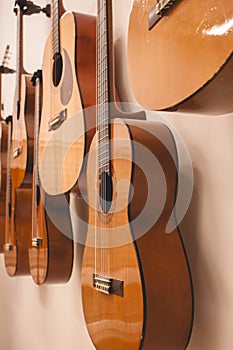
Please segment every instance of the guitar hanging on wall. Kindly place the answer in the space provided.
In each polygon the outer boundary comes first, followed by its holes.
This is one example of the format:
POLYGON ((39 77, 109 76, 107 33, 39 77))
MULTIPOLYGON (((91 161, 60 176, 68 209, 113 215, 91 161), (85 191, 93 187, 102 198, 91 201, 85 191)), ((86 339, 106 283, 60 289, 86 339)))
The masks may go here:
MULTIPOLYGON (((34 88, 30 83, 31 75, 25 71, 23 61, 23 17, 34 13, 31 1, 16 1, 14 11, 17 17, 17 51, 16 84, 13 110, 11 143, 8 149, 8 170, 8 180, 6 221, 4 249, 5 266, 9 276, 29 274, 28 249, 29 234, 31 229, 31 221, 27 219, 31 217, 32 199, 32 175, 33 153, 33 141, 34 133, 33 129, 34 109, 34 88)), ((38 13, 37 6, 34 11, 38 13)))
POLYGON ((232 57, 233 39, 232 21, 233 13, 233 3, 227 0, 202 1, 190 0, 134 0, 130 16, 128 39, 128 62, 131 86, 137 101, 146 108, 161 110, 180 108, 178 110, 211 114, 220 114, 233 112, 233 101, 232 97, 233 85, 233 61, 232 57))
POLYGON ((113 57, 109 55, 112 51, 112 4, 110 0, 98 0, 98 20, 97 29, 98 61, 97 92, 98 101, 97 116, 97 132, 91 144, 87 165, 88 214, 88 227, 82 262, 82 297, 84 314, 89 334, 97 350, 107 350, 111 349, 180 350, 187 346, 192 328, 193 306, 191 278, 181 237, 177 225, 170 234, 166 234, 166 226, 173 210, 177 184, 176 159, 177 155, 173 136, 167 126, 160 122, 154 122, 123 119, 121 111, 117 111, 120 118, 111 120, 112 114, 110 103, 113 94, 112 67, 113 57), (167 190, 160 191, 165 186, 167 190), (153 222, 147 227, 152 218, 153 222))
MULTIPOLYGON (((32 277, 36 284, 49 283, 62 283, 67 282, 71 275, 73 263, 73 242, 68 238, 57 227, 46 212, 45 207, 49 205, 48 202, 51 201, 51 197, 44 192, 40 184, 38 165, 38 157, 40 113, 42 101, 42 96, 41 92, 42 88, 42 70, 37 70, 32 77, 32 82, 35 87, 35 107, 34 130, 33 184, 32 189, 32 228, 29 243, 29 264, 32 277)), ((64 221, 66 226, 66 235, 68 230, 71 230, 71 225, 69 213, 62 210, 59 205, 59 197, 56 196, 56 204, 55 208, 57 217, 60 216, 64 227, 64 221)), ((57 225, 58 220, 54 221, 57 225)))
POLYGON ((39 140, 39 169, 42 186, 47 193, 51 195, 55 195, 68 192, 75 185, 81 170, 85 148, 85 132, 84 113, 82 109, 84 103, 86 108, 90 105, 95 105, 95 84, 92 84, 92 77, 95 76, 95 18, 91 16, 83 15, 65 11, 61 0, 51 0, 51 8, 52 30, 45 47, 43 61, 43 102, 39 140), (82 89, 82 96, 79 88, 79 83, 82 89), (87 90, 89 90, 89 96, 87 96, 87 90))
POLYGON ((2 100, 2 74, 9 74, 14 72, 14 70, 8 67, 9 62, 10 58, 10 45, 7 45, 5 51, 0 69, 0 104, 1 108, 0 113, 0 149, 1 153, 0 162, 0 231, 1 229, 0 236, 0 252, 3 252, 4 237, 5 227, 5 207, 6 197, 7 163, 7 154, 8 132, 8 126, 3 118, 4 106, 2 100))

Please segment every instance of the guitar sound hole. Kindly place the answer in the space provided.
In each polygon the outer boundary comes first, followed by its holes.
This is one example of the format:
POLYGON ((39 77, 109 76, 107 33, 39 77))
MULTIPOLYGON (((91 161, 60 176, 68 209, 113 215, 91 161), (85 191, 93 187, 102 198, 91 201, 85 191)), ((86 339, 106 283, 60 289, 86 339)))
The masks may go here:
POLYGON ((105 214, 109 212, 111 206, 112 200, 113 190, 112 179, 110 175, 108 173, 104 172, 100 174, 100 185, 99 189, 100 193, 99 192, 100 198, 100 202, 101 208, 102 210, 105 214))
POLYGON ((56 88, 58 86, 61 79, 63 67, 63 63, 61 54, 60 53, 56 53, 53 58, 53 83, 56 88))

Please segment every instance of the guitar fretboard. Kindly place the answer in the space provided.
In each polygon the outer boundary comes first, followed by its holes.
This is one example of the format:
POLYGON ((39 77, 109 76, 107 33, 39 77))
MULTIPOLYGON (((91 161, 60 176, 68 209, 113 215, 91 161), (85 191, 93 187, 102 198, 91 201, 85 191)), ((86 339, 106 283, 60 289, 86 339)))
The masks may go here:
POLYGON ((51 0, 51 7, 52 29, 52 44, 53 56, 57 53, 61 52, 60 51, 60 45, 59 24, 59 0, 51 0))
MULTIPOLYGON (((35 187, 40 185, 39 180, 38 160, 39 138, 39 134, 40 114, 40 101, 41 81, 41 74, 40 76, 38 75, 35 82, 35 111, 34 130, 34 141, 35 139, 34 148, 34 165, 35 183, 35 187)), ((36 194, 36 189, 35 192, 36 194)))
POLYGON ((97 101, 98 105, 97 116, 98 145, 98 164, 99 174, 103 172, 110 173, 110 151, 109 128, 109 105, 110 99, 109 82, 110 78, 109 61, 109 35, 110 37, 108 22, 110 20, 106 0, 98 0, 97 36, 97 101))
POLYGON ((11 196, 11 182, 10 167, 11 149, 11 132, 12 124, 10 120, 8 123, 8 134, 7 157, 7 194, 6 192, 7 200, 7 205, 8 215, 6 216, 10 217, 11 215, 11 201, 12 203, 11 196))
POLYGON ((17 98, 16 100, 17 102, 20 101, 20 80, 22 68, 22 49, 23 43, 22 35, 22 23, 23 15, 22 10, 18 7, 16 7, 15 12, 16 10, 17 18, 17 46, 16 57, 17 55, 16 62, 16 94, 17 98))

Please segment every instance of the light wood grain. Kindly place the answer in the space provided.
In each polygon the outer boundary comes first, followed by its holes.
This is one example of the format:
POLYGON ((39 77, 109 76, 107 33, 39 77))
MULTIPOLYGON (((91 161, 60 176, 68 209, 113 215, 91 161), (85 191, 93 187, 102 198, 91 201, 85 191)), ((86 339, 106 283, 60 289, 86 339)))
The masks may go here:
POLYGON ((233 36, 232 26, 233 4, 227 0, 200 1, 192 0, 181 0, 176 3, 172 10, 159 20, 151 30, 148 29, 148 13, 157 2, 153 0, 134 0, 129 23, 128 46, 128 63, 131 83, 134 94, 138 102, 145 107, 156 110, 167 109, 178 105, 181 110, 218 114, 232 112, 233 108, 232 92, 233 86, 232 78, 233 65, 232 58, 233 36))

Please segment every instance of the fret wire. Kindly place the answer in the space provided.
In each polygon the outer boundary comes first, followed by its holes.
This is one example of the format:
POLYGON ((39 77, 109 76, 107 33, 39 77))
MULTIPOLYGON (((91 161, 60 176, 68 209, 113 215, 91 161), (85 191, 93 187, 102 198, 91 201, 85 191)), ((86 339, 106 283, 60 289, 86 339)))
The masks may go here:
POLYGON ((98 168, 109 172, 109 157, 110 159, 109 150, 109 109, 108 104, 109 100, 108 95, 108 81, 109 77, 108 64, 108 53, 107 30, 107 20, 106 5, 106 1, 99 0, 97 12, 98 12, 97 27, 97 45, 98 65, 97 74, 98 78, 97 89, 97 101, 98 105, 97 116, 97 121, 98 141, 99 145, 97 153, 98 153, 98 168))
POLYGON ((35 116, 36 116, 35 121, 35 136, 34 134, 35 140, 35 151, 34 155, 35 173, 35 181, 36 185, 39 185, 39 179, 38 160, 38 153, 39 143, 38 145, 39 139, 38 141, 39 133, 39 128, 40 110, 40 81, 38 77, 36 80, 36 97, 35 116))
POLYGON ((58 0, 53 0, 51 6, 52 4, 52 51, 54 56, 60 50, 59 43, 60 38, 59 35, 59 11, 58 0))
POLYGON ((17 63, 16 80, 16 87, 17 101, 21 100, 20 99, 20 78, 21 68, 20 70, 21 64, 21 42, 20 38, 21 30, 21 11, 19 7, 17 9, 17 63))

